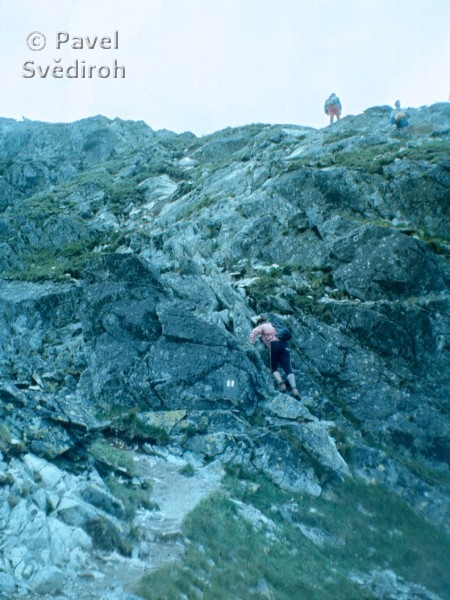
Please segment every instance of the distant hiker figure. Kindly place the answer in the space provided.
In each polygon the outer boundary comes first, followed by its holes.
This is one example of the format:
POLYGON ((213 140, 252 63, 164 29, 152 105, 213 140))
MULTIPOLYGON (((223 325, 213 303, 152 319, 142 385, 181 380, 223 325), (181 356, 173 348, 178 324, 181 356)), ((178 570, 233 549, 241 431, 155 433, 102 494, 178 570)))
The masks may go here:
POLYGON ((396 126, 397 129, 403 129, 407 128, 409 124, 408 120, 410 116, 407 111, 401 109, 400 102, 398 99, 395 103, 395 109, 391 112, 390 117, 390 123, 396 126))
POLYGON ((324 110, 325 114, 329 115, 330 119, 330 124, 334 123, 333 122, 335 116, 338 121, 340 119, 342 108, 340 100, 333 92, 326 101, 324 106, 324 110))
POLYGON ((253 321, 255 326, 251 332, 249 340, 252 345, 258 336, 269 350, 271 372, 277 384, 280 391, 284 392, 287 388, 277 367, 281 367, 285 373, 288 381, 291 387, 293 396, 300 399, 300 395, 296 386, 295 376, 292 372, 290 354, 287 339, 281 339, 277 336, 284 337, 264 316, 257 316, 253 321))

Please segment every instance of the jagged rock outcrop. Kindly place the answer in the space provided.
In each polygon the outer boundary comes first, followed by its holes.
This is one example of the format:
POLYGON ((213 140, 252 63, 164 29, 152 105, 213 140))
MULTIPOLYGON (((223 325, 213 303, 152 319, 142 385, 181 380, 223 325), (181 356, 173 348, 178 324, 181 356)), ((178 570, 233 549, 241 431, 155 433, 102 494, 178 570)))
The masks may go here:
MULTIPOLYGON (((181 456, 198 466, 213 462, 267 476, 285 490, 320 496, 325 488, 346 477, 360 476, 403 495, 417 512, 444 528, 448 528, 448 391, 450 382, 449 293, 450 103, 411 110, 411 130, 405 134, 389 126, 389 107, 375 107, 321 130, 289 125, 254 125, 226 130, 204 137, 153 130, 146 125, 98 117, 71 124, 47 124, 0 119, 0 377, 1 520, 5 529, 18 532, 28 518, 36 525, 28 537, 43 537, 64 549, 38 560, 39 544, 27 549, 24 540, 14 549, 6 539, 1 539, 0 592, 21 594, 61 592, 61 564, 76 571, 106 530, 110 549, 131 553, 124 540, 131 526, 123 506, 101 479, 118 473, 131 482, 132 471, 89 451, 101 436, 160 452, 181 456), (250 317, 259 311, 291 327, 293 364, 305 406, 274 392, 263 348, 249 346, 250 317), (41 473, 60 477, 52 488, 41 473)), ((374 589, 385 575, 358 575, 366 588, 374 589)))

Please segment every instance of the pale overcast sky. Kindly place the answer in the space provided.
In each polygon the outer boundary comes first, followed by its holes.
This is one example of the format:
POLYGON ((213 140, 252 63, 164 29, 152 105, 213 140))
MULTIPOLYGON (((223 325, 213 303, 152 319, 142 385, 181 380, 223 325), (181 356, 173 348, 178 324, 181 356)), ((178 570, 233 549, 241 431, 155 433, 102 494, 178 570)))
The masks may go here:
MULTIPOLYGON (((20 118, 53 122, 68 122, 99 114, 112 118, 143 120, 154 129, 169 129, 176 132, 191 131, 200 136, 226 127, 257 123, 286 123, 323 127, 329 122, 323 112, 324 99, 333 91, 341 97, 344 115, 360 113, 372 105, 393 104, 398 97, 404 106, 420 106, 448 100, 450 92, 450 1, 443 0, 0 0, 0 117, 20 118), (30 50, 25 40, 34 31, 46 36, 46 46, 42 51, 30 50), (91 78, 81 78, 81 66, 108 66, 111 76, 99 78, 95 69, 91 78), (109 37, 114 46, 114 31, 118 31, 118 49, 97 48, 102 38, 109 37), (78 78, 68 78, 65 70, 79 60, 78 78), (125 77, 112 78, 114 60, 125 69, 125 77), (71 39, 56 49, 57 32, 67 32, 71 39), (59 79, 50 74, 57 65, 64 68, 59 79), (96 49, 87 49, 86 35, 91 43, 97 35, 96 49), (44 70, 50 67, 46 78, 39 77, 38 65, 44 70)), ((29 43, 36 48, 42 39, 32 35, 29 43)))

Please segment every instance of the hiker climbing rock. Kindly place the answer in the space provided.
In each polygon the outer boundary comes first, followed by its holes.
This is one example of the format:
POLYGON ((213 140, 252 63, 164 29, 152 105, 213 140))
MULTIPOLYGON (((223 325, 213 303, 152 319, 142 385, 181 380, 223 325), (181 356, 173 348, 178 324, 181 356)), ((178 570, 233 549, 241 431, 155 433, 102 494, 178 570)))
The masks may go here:
POLYGON ((395 103, 395 109, 391 112, 390 117, 390 124, 395 125, 397 129, 406 129, 409 124, 408 120, 410 116, 408 112, 402 109, 398 99, 395 103))
POLYGON ((275 380, 278 385, 278 389, 283 393, 287 388, 277 367, 281 367, 285 373, 288 381, 291 387, 293 396, 300 399, 300 395, 296 385, 295 377, 292 371, 290 355, 287 339, 281 339, 285 336, 279 331, 264 316, 260 315, 251 320, 255 326, 250 334, 249 340, 252 345, 259 336, 269 350, 271 372, 275 380))
POLYGON ((330 124, 332 124, 335 116, 338 121, 341 115, 342 110, 342 106, 340 100, 333 92, 325 102, 324 107, 324 111, 330 118, 330 124))

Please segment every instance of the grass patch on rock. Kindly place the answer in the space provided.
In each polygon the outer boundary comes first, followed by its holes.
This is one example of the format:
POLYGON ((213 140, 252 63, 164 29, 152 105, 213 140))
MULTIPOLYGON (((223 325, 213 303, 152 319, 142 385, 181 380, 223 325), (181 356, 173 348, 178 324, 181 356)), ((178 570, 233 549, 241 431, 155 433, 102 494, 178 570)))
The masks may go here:
POLYGON ((90 455, 99 463, 108 467, 112 470, 119 470, 131 476, 138 474, 135 463, 130 452, 105 441, 102 438, 93 442, 88 449, 90 455))
POLYGON ((109 490, 113 496, 122 502, 125 508, 125 517, 131 521, 140 507, 148 510, 152 510, 156 508, 155 503, 150 499, 151 489, 151 482, 146 482, 145 487, 137 487, 132 485, 127 482, 122 481, 111 475, 104 480, 109 490))
MULTIPOLYGON (((373 174, 382 174, 384 166, 390 165, 397 159, 407 159, 413 161, 427 161, 434 164, 449 160, 448 142, 444 140, 430 139, 421 140, 419 144, 416 140, 410 140, 401 140, 359 147, 356 145, 352 151, 328 148, 327 153, 323 153, 319 159, 306 156, 297 158, 291 161, 287 170, 289 172, 295 171, 305 167, 315 167, 324 168, 333 166, 360 170, 373 174)), ((346 131, 328 138, 324 144, 325 148, 350 136, 346 131)))
POLYGON ((66 244, 60 248, 40 248, 22 253, 20 257, 21 264, 20 269, 15 268, 5 272, 4 277, 31 282, 56 281, 64 281, 71 277, 77 279, 82 278, 85 267, 88 261, 104 253, 114 252, 124 240, 122 234, 113 234, 108 236, 87 240, 80 239, 66 244), (101 253, 95 248, 102 243, 104 244, 101 253))
POLYGON ((11 433, 7 426, 1 423, 0 428, 0 451, 4 452, 8 450, 11 443, 11 433))
POLYGON ((161 446, 165 446, 169 444, 171 439, 170 436, 164 428, 152 424, 146 423, 136 412, 129 411, 112 418, 111 423, 106 432, 113 435, 118 436, 123 439, 128 443, 143 443, 145 442, 161 446))
POLYGON ((318 301, 325 295, 332 299, 341 299, 346 295, 335 287, 331 271, 327 269, 296 269, 289 264, 274 268, 268 268, 266 272, 257 273, 252 282, 248 287, 248 293, 253 302, 256 312, 280 312, 280 301, 291 308, 287 312, 294 314, 303 313, 312 315, 326 322, 332 320, 329 306, 318 301))

